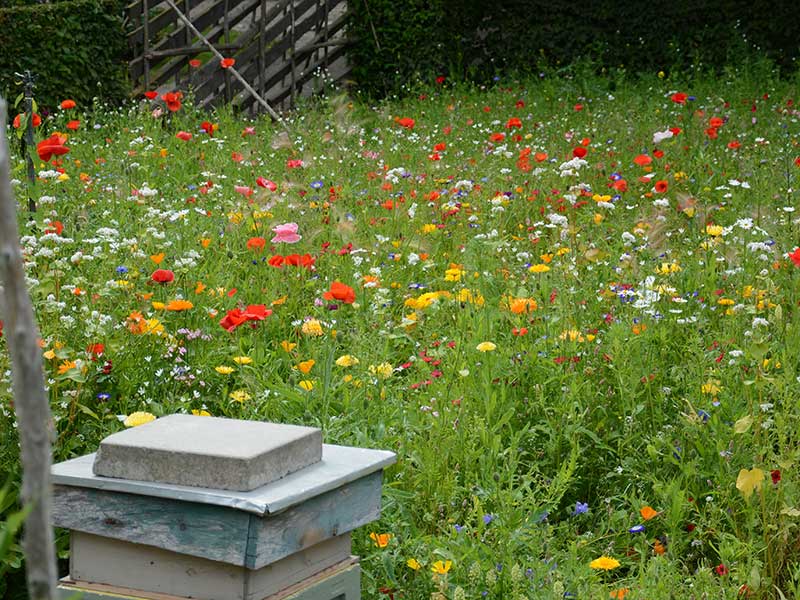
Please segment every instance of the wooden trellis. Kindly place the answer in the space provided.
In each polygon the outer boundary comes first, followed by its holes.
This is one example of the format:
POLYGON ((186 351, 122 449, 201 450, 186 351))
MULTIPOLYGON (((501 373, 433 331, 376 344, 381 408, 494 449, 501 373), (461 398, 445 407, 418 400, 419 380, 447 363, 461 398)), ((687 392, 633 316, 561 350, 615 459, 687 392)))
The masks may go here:
MULTIPOLYGON (((322 70, 335 81, 340 81, 350 74, 345 55, 347 42, 345 32, 347 13, 346 0, 173 0, 175 4, 194 26, 222 55, 236 59, 235 67, 247 82, 272 106, 286 108, 293 105, 297 97, 314 92, 315 78, 322 70)), ((131 58, 129 69, 135 95, 150 90, 166 91, 191 89, 199 107, 212 107, 224 102, 231 102, 243 109, 258 110, 259 104, 240 82, 219 66, 219 61, 164 0, 136 0, 127 6, 131 58), (200 59, 202 64, 195 68, 190 65, 191 59, 200 59)))

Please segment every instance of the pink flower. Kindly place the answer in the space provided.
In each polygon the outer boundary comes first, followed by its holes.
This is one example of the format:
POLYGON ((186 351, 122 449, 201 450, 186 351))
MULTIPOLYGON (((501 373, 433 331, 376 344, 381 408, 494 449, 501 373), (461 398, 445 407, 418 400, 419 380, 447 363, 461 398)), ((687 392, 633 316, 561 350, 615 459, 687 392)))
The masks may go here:
POLYGON ((297 243, 301 238, 301 236, 297 234, 298 225, 292 222, 279 225, 271 229, 276 235, 271 240, 271 242, 276 243, 282 242, 289 243, 297 243))
POLYGON ((253 189, 248 186, 239 185, 235 185, 234 190, 238 193, 248 197, 253 194, 253 189))

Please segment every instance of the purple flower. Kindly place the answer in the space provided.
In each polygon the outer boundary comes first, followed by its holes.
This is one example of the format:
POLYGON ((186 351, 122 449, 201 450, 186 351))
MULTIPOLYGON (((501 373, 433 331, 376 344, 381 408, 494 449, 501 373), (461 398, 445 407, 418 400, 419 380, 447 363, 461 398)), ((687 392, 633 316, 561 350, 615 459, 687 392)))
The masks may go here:
POLYGON ((641 533, 645 531, 645 526, 641 524, 639 524, 632 527, 628 530, 630 533, 635 534, 641 533))
POLYGON ((485 514, 483 517, 483 521, 485 525, 486 525, 490 524, 493 520, 494 519, 493 515, 489 514, 485 514))
POLYGON ((572 514, 574 516, 581 514, 587 513, 589 509, 588 503, 582 503, 578 501, 575 506, 575 508, 572 514))

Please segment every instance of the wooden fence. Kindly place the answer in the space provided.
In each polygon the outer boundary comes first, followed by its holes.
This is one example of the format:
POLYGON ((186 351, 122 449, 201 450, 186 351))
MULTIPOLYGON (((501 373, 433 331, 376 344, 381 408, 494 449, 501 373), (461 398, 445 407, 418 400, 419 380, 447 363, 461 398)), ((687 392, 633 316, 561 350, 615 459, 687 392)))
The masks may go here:
MULTIPOLYGON (((287 108, 293 105, 297 97, 314 91, 317 76, 322 72, 335 81, 342 81, 349 73, 345 53, 347 42, 344 31, 347 17, 346 0, 174 0, 177 5, 199 31, 225 56, 235 59, 235 67, 254 89, 275 108, 287 108)), ((219 62, 181 20, 173 9, 160 0, 135 0, 126 7, 129 29, 129 45, 132 58, 128 66, 135 95, 148 90, 168 91, 192 89, 198 106, 212 107, 224 102, 232 102, 241 109, 257 110, 258 103, 228 71, 221 68, 219 62), (202 62, 197 68, 190 65, 193 59, 202 62)))

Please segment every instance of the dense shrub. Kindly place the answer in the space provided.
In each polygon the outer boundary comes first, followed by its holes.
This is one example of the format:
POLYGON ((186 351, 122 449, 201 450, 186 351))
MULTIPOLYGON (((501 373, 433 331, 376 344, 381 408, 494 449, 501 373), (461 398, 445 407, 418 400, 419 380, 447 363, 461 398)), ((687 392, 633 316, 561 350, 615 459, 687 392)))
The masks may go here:
POLYGON ((359 86, 373 94, 394 91, 411 76, 445 75, 459 79, 485 80, 500 72, 531 72, 543 66, 558 67, 587 59, 599 67, 624 68, 628 71, 679 70, 700 62, 714 70, 756 54, 768 57, 785 70, 793 72, 800 49, 795 32, 800 24, 800 13, 789 3, 731 0, 682 0, 658 5, 602 0, 584 4, 557 0, 509 0, 495 3, 482 0, 436 0, 432 2, 413 1, 400 12, 392 0, 369 0, 351 3, 351 33, 357 42, 350 54, 359 86))
POLYGON ((125 97, 128 90, 125 57, 126 42, 122 24, 120 0, 73 0, 49 4, 39 4, 0 9, 0 93, 12 101, 21 90, 15 83, 14 73, 29 69, 38 76, 35 96, 43 108, 56 106, 60 100, 69 97, 82 105, 90 104, 94 96, 116 101, 125 97))

